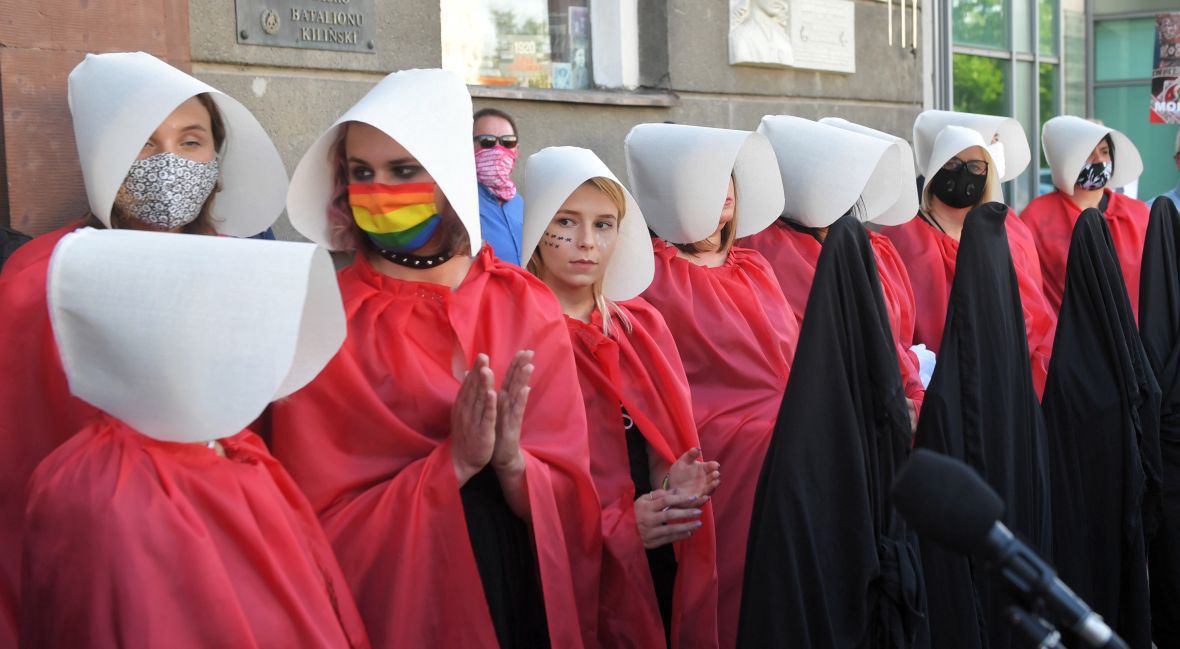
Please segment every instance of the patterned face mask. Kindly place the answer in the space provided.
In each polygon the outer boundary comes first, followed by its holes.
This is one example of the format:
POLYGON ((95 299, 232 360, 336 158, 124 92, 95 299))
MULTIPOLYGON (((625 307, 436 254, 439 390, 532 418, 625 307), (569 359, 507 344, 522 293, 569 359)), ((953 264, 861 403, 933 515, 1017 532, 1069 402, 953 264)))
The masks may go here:
POLYGON ((134 162, 115 197, 114 206, 122 213, 154 228, 170 230, 185 226, 196 219, 218 180, 220 171, 218 159, 207 162, 198 162, 186 159, 172 153, 161 153, 134 162))
POLYGON ((517 190, 511 176, 518 153, 518 148, 508 149, 498 145, 492 148, 480 149, 476 154, 476 163, 477 181, 487 187, 502 201, 508 201, 516 195, 517 190))
POLYGON ((1084 166, 1079 174, 1076 184, 1086 190, 1093 190, 1105 187, 1111 177, 1113 169, 1112 162, 1108 161, 1090 163, 1084 166))
POLYGON ((441 219, 434 202, 435 183, 416 183, 397 185, 388 185, 377 183, 354 183, 349 185, 349 201, 355 221, 374 245, 382 250, 403 253, 414 251, 426 244, 434 233, 441 219))

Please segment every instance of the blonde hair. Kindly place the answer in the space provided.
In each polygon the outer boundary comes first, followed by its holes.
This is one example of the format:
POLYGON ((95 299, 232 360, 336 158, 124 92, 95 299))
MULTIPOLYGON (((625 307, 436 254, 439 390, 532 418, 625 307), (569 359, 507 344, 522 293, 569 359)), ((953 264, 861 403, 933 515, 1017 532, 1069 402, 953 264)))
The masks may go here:
MULTIPOLYGON (((624 310, 612 301, 607 299, 603 293, 603 280, 599 279, 591 288, 595 304, 603 322, 602 329, 604 335, 610 336, 612 329, 611 325, 612 317, 617 317, 627 333, 632 332, 632 326, 624 310)), ((605 195, 617 209, 618 214, 616 228, 621 224, 626 214, 626 197, 621 186, 614 180, 604 177, 593 177, 583 183, 579 188, 590 185, 605 195)), ((545 268, 539 245, 534 251, 526 266, 527 270, 539 278, 545 268)))

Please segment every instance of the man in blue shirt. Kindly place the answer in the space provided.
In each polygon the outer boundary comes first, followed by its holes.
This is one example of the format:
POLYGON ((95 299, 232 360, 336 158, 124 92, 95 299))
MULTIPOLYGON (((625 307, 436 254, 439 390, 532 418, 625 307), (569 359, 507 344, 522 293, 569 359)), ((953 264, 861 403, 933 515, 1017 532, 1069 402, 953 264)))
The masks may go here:
POLYGON ((511 176, 518 152, 518 143, 515 123, 507 113, 493 108, 484 108, 474 114, 474 130, 473 135, 480 203, 481 230, 484 240, 491 245, 497 257, 513 264, 520 265, 521 236, 523 223, 523 200, 518 194, 511 176))
MULTIPOLYGON (((1159 196, 1170 198, 1177 207, 1180 207, 1180 181, 1176 186, 1171 190, 1159 196)), ((1180 131, 1178 131, 1175 143, 1173 160, 1178 171, 1180 171, 1180 131)))

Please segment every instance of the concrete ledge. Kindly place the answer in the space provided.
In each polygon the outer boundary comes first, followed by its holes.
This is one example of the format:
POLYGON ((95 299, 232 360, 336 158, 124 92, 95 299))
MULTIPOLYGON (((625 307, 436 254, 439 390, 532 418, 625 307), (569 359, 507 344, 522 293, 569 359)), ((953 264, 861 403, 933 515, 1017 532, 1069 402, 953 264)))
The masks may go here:
POLYGON ((468 85, 472 98, 504 99, 579 104, 589 104, 644 107, 674 107, 679 105, 679 97, 674 93, 663 91, 630 91, 586 90, 569 90, 505 87, 496 87, 468 85))

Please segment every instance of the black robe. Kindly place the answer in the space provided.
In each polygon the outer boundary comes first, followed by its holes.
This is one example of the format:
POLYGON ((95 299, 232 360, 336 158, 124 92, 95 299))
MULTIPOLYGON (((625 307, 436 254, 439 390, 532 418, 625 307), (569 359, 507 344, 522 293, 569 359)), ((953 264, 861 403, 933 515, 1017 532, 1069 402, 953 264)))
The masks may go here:
MULTIPOLYGON (((964 224, 937 365, 928 388, 916 436, 916 446, 951 456, 973 467, 1005 501, 1004 524, 1046 558, 1050 547, 1049 463, 1045 423, 1032 380, 1021 299, 1005 228, 1007 206, 989 202, 970 211, 964 224)), ((1005 649, 1016 645, 1004 613, 1011 600, 1002 581, 985 571, 983 564, 930 543, 922 543, 922 560, 929 600, 932 646, 939 647, 1005 649)))
POLYGON ((6 227, 0 226, 0 268, 1 270, 6 260, 15 252, 18 247, 31 240, 31 237, 12 229, 6 227))
POLYGON ((888 487, 911 447, 910 423, 888 319, 868 235, 857 220, 847 215, 830 227, 817 266, 790 378, 758 482, 750 528, 738 640, 738 647, 907 648, 925 640, 925 601, 915 538, 887 501, 888 487))
POLYGON ((1149 490, 1145 512, 1145 527, 1149 532, 1153 522, 1159 524, 1149 546, 1150 585, 1152 608, 1153 638, 1159 649, 1180 649, 1180 252, 1180 215, 1170 199, 1161 196, 1153 202, 1143 253, 1140 286, 1140 333, 1145 352, 1162 392, 1159 435, 1161 462, 1158 469, 1162 486, 1161 503, 1155 503, 1149 490))
POLYGON ((1053 559, 1060 577, 1119 633, 1132 649, 1150 649, 1151 641, 1143 508, 1152 462, 1158 463, 1159 391, 1140 340, 1109 230, 1097 209, 1087 209, 1080 215, 1073 232, 1067 264, 1065 287, 1043 403, 1050 445, 1053 505, 1053 559))

